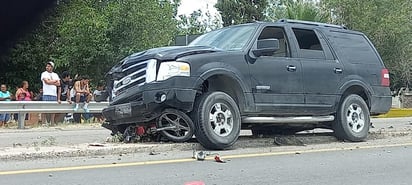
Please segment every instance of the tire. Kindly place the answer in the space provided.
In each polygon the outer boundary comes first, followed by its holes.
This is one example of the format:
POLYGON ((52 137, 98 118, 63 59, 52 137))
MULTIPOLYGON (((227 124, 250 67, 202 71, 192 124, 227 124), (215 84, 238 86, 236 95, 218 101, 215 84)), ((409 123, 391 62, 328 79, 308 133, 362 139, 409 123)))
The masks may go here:
POLYGON ((343 140, 351 141, 354 142, 365 141, 367 137, 369 129, 370 121, 370 113, 368 107, 363 98, 356 94, 352 94, 345 97, 339 106, 338 112, 337 113, 337 117, 333 124, 333 129, 337 138, 343 140))
POLYGON ((195 135, 200 144, 204 147, 208 149, 223 149, 227 148, 231 146, 235 143, 239 136, 241 127, 241 123, 240 112, 238 107, 236 103, 230 96, 223 92, 211 92, 201 95, 195 105, 194 110, 192 115, 195 121, 196 129, 195 135))
POLYGON ((193 122, 190 117, 183 112, 175 109, 167 109, 162 112, 162 113, 158 119, 156 125, 158 129, 164 128, 167 127, 175 127, 169 129, 161 130, 160 133, 168 139, 175 142, 185 142, 192 138, 193 136, 195 127, 193 122))

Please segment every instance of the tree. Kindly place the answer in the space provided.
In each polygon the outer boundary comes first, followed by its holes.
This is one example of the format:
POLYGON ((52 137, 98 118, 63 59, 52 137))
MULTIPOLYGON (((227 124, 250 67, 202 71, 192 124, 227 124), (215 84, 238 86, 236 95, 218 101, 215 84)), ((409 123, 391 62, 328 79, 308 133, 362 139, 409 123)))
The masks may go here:
POLYGON ((195 35, 204 33, 221 27, 220 19, 216 15, 214 16, 213 17, 209 11, 203 12, 201 9, 194 11, 189 15, 191 16, 184 15, 180 15, 177 17, 178 25, 179 35, 195 35))
POLYGON ((36 87, 40 87, 40 74, 43 70, 47 60, 52 59, 56 62, 56 69, 58 73, 68 69, 72 74, 89 75, 96 81, 104 78, 104 74, 116 63, 122 58, 132 53, 155 47, 170 45, 177 31, 177 22, 175 18, 179 1, 161 0, 143 0, 139 1, 131 0, 62 0, 53 7, 47 11, 33 29, 20 39, 16 43, 7 56, 1 57, 1 62, 7 64, 5 71, 0 78, 4 82, 13 86, 17 85, 23 80, 27 80, 36 87))
POLYGON ((282 18, 300 20, 308 21, 323 22, 329 22, 329 12, 323 10, 319 3, 314 1, 296 0, 269 0, 269 5, 266 10, 266 20, 271 21, 275 21, 282 18))
POLYGON ((170 44, 176 32, 176 22, 174 19, 174 7, 169 1, 135 1, 131 0, 105 1, 98 2, 93 0, 74 0, 69 2, 63 11, 62 17, 65 17, 59 26, 58 32, 61 37, 59 44, 59 51, 54 58, 61 64, 65 64, 71 66, 76 61, 78 67, 76 72, 83 74, 91 74, 90 66, 93 66, 93 73, 101 74, 106 72, 112 66, 122 58, 132 53, 154 47, 163 46, 170 44))
POLYGON ((251 22, 257 21, 261 21, 265 19, 264 12, 268 4, 268 0, 218 0, 215 6, 220 13, 223 21, 223 26, 226 26, 251 22))
POLYGON ((329 9, 333 19, 333 23, 346 25, 350 29, 359 30, 365 33, 371 40, 377 48, 384 62, 391 72, 392 89, 396 90, 403 86, 409 86, 412 78, 412 20, 412 1, 398 0, 372 0, 368 1, 346 0, 325 0, 321 2, 329 9))

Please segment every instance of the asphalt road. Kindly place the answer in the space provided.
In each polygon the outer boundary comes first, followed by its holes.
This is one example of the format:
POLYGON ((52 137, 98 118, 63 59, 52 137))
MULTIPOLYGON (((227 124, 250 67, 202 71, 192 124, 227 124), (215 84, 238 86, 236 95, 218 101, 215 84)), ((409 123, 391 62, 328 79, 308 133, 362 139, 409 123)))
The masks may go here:
MULTIPOLYGON (((86 160, 79 160, 64 158, 51 162, 42 168, 36 161, 28 161, 17 163, 9 163, 9 165, 20 164, 20 170, 8 170, 16 167, 2 165, 4 169, 0 170, 0 183, 9 185, 16 184, 22 185, 27 184, 54 184, 76 185, 81 184, 93 185, 112 184, 133 185, 137 184, 164 185, 168 184, 181 185, 193 181, 201 181, 208 185, 267 184, 362 184, 386 185, 388 184, 409 185, 412 181, 412 143, 386 145, 370 147, 367 146, 344 150, 340 147, 331 146, 326 149, 310 150, 304 150, 299 152, 287 151, 287 147, 282 151, 260 153, 258 148, 254 153, 229 155, 226 159, 226 163, 218 163, 210 159, 203 161, 197 161, 188 157, 184 158, 176 157, 172 159, 157 159, 155 156, 152 160, 139 158, 118 161, 115 165, 111 158, 96 158, 92 164, 87 164, 86 160)), ((168 152, 168 156, 178 156, 182 153, 168 152)))

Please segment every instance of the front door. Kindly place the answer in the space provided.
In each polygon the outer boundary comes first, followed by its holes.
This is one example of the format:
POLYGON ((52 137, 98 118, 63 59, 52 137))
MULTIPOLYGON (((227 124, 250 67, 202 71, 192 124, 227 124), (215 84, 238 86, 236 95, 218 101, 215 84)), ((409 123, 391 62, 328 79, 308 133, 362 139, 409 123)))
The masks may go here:
POLYGON ((253 62, 249 64, 250 69, 252 90, 257 110, 261 113, 280 114, 284 115, 291 114, 296 114, 302 112, 299 108, 304 106, 304 98, 302 80, 302 67, 299 59, 291 58, 290 55, 290 51, 284 30, 278 27, 265 27, 261 33, 258 39, 263 39, 274 38, 279 39, 280 49, 269 56, 260 56, 253 62))

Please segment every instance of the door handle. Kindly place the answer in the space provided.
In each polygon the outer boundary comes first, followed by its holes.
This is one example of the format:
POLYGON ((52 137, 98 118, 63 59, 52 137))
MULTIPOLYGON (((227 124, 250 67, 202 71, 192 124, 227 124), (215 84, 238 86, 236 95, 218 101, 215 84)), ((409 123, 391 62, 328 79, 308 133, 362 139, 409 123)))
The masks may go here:
POLYGON ((340 68, 334 68, 334 72, 338 74, 340 74, 344 71, 340 68))
POLYGON ((287 71, 293 72, 296 71, 296 66, 290 65, 287 66, 287 71))

